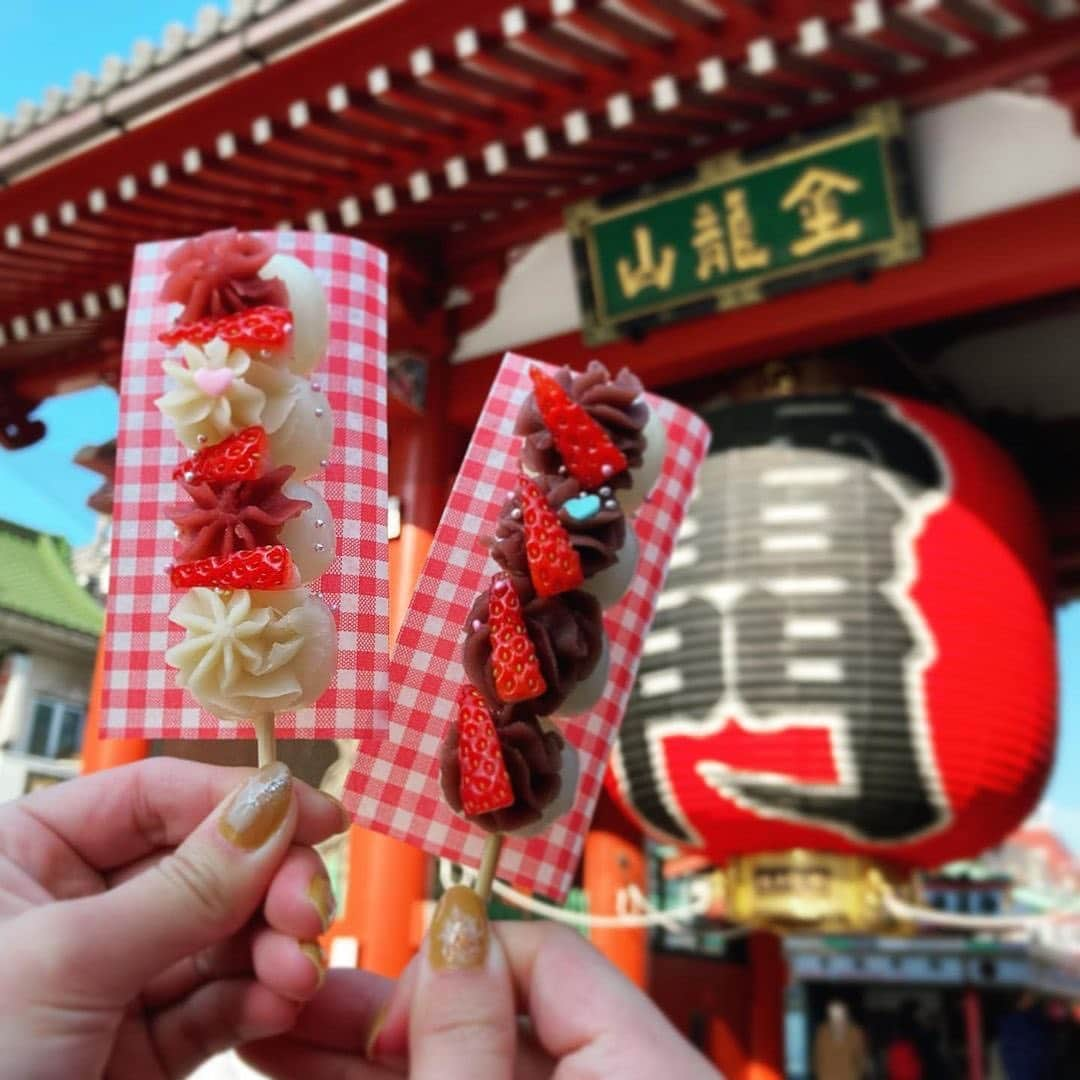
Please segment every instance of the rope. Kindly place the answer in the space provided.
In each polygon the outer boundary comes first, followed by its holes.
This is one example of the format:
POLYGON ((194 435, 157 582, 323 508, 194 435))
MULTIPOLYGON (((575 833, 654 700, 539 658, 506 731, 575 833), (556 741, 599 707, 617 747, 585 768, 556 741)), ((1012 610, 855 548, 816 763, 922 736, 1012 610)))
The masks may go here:
MULTIPOLYGON (((616 896, 616 914, 606 915, 573 912, 524 894, 497 879, 493 885, 493 891, 501 899, 518 908, 551 920, 578 928, 617 929, 639 929, 659 926, 671 930, 681 929, 683 924, 706 913, 711 903, 711 887, 707 879, 691 883, 691 900, 686 904, 676 908, 661 910, 650 903, 637 886, 632 884, 620 890, 616 896), (639 907, 639 914, 633 911, 632 906, 639 907)), ((445 859, 439 859, 440 882, 445 889, 459 883, 470 883, 476 878, 476 872, 445 859)), ((732 938, 744 932, 742 928, 735 928, 724 935, 732 938)))
POLYGON ((981 916, 950 913, 905 902, 889 890, 883 895, 883 904, 890 914, 899 919, 949 928, 991 932, 1006 932, 1012 930, 1031 930, 1067 919, 1076 917, 1068 913, 1054 912, 1037 915, 995 915, 981 916))
MULTIPOLYGON (((502 900, 520 909, 547 919, 577 928, 616 929, 638 929, 661 927, 671 932, 678 932, 689 922, 707 913, 712 901, 712 887, 707 879, 693 880, 689 886, 691 897, 688 903, 675 908, 661 909, 652 904, 636 884, 631 883, 616 892, 615 914, 607 915, 573 912, 525 894, 496 879, 492 891, 502 900)), ((887 911, 897 919, 946 928, 983 932, 1033 931, 1079 918, 1074 912, 1054 912, 1038 915, 1012 915, 982 916, 951 913, 902 901, 892 890, 886 890, 882 902, 887 911)), ((445 859, 439 859, 440 881, 444 889, 459 883, 474 884, 477 872, 445 859)), ((747 928, 737 926, 718 933, 727 940, 748 933, 747 928)))

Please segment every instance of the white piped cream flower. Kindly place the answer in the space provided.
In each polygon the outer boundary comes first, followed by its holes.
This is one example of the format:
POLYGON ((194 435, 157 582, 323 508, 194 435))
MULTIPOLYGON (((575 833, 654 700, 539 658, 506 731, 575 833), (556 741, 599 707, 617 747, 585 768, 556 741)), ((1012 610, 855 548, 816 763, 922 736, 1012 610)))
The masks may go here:
POLYGON ((243 349, 230 349, 221 339, 214 339, 202 347, 188 343, 182 344, 183 364, 171 359, 163 362, 164 371, 172 380, 172 387, 154 403, 173 425, 181 442, 192 449, 217 443, 232 433, 259 422, 267 401, 266 393, 247 380, 253 365, 250 357, 243 349))
POLYGON ((239 722, 270 712, 291 711, 312 704, 328 686, 333 670, 337 634, 327 605, 302 589, 271 592, 236 591, 225 592, 199 587, 187 592, 170 614, 170 620, 186 629, 185 638, 166 652, 166 662, 178 670, 177 680, 210 712, 222 719, 239 722))

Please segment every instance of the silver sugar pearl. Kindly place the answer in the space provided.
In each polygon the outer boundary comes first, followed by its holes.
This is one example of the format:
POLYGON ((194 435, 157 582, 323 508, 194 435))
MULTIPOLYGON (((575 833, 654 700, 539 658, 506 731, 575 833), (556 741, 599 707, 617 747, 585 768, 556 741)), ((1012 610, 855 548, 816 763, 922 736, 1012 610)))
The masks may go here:
POLYGON ((325 545, 321 543, 316 543, 314 546, 314 550, 319 553, 323 552, 325 549, 325 545))
POLYGON ((472 625, 474 632, 478 632, 482 629, 483 623, 478 619, 474 619, 472 625))
POLYGON ((312 380, 310 384, 312 390, 316 392, 321 392, 322 386, 320 382, 312 380))
POLYGON ((329 464, 329 460, 324 458, 320 460, 320 466, 325 469, 329 464))
POLYGON ((324 519, 316 519, 314 523, 315 528, 323 528, 326 523, 324 519))
POLYGON ((612 499, 607 499, 604 505, 608 509, 616 509, 619 505, 616 500, 612 499))
POLYGON ((317 418, 321 418, 324 414, 324 409, 320 407, 316 407, 314 410, 314 414, 317 418))
POLYGON ((606 464, 601 467, 601 472, 605 477, 609 477, 613 474, 613 470, 612 466, 606 464))
POLYGON ((197 442, 200 444, 204 444, 207 442, 207 438, 205 434, 197 434, 197 442))
POLYGON ((522 510, 516 507, 511 510, 511 517, 516 520, 520 520, 522 516, 522 510))
POLYGON ((558 468, 558 474, 562 476, 567 475, 568 471, 566 465, 560 465, 558 468))
POLYGON ((189 483, 194 482, 196 478, 196 474, 192 471, 186 471, 183 475, 184 480, 189 483))
POLYGON ((612 494, 612 489, 608 486, 604 486, 599 489, 598 493, 601 497, 606 498, 610 497, 612 494))

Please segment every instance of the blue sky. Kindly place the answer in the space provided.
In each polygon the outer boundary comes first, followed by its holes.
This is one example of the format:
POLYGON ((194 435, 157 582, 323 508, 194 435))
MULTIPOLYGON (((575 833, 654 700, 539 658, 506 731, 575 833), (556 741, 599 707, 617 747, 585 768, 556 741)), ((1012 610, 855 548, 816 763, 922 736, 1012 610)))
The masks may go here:
MULTIPOLYGON (((139 37, 159 42, 165 25, 179 21, 192 28, 197 10, 208 5, 205 0, 96 0, 0 0, 0 36, 4 43, 4 58, 0 68, 0 113, 12 116, 20 100, 40 101, 51 84, 67 87, 76 71, 85 70, 97 75, 104 59, 110 52, 126 57, 139 37)), ((4 514, 27 525, 69 536, 73 543, 85 543, 93 535, 94 515, 85 505, 85 499, 100 483, 98 476, 71 464, 72 455, 83 445, 104 441, 116 434, 117 395, 103 387, 46 402, 36 415, 46 422, 49 434, 42 444, 13 453, 0 451, 0 489, 4 494, 4 514)))
POLYGON ((1080 603, 1073 603, 1058 613, 1058 646, 1062 692, 1061 701, 1061 735, 1054 773, 1046 798, 1050 822, 1069 842, 1075 854, 1080 855, 1080 603))
MULTIPOLYGON (((39 100, 49 85, 67 86, 73 74, 82 69, 97 73, 106 54, 128 55, 133 42, 141 36, 157 41, 167 22, 179 21, 190 27, 199 8, 206 5, 198 0, 96 0, 1 0, 0 33, 4 42, 4 61, 0 68, 0 113, 11 114, 21 99, 39 100)), ((37 446, 16 452, 0 452, 0 490, 4 495, 3 515, 27 525, 65 535, 78 545, 90 539, 95 518, 85 505, 86 496, 98 486, 98 477, 70 463, 74 452, 83 445, 103 441, 115 434, 117 411, 116 394, 104 387, 46 402, 37 414, 48 426, 49 435, 37 446)), ((1053 779, 1047 795, 1048 820, 1080 854, 1080 603, 1058 613, 1062 684, 1062 737, 1053 779)))
POLYGON ((40 100, 49 85, 70 86, 71 77, 82 69, 96 75, 104 58, 111 53, 127 58, 136 39, 145 37, 157 43, 166 24, 179 21, 190 28, 199 9, 211 5, 204 0, 93 0, 4 0, 0 5, 0 35, 4 43, 4 55, 0 70, 0 113, 11 115, 21 99, 40 100))

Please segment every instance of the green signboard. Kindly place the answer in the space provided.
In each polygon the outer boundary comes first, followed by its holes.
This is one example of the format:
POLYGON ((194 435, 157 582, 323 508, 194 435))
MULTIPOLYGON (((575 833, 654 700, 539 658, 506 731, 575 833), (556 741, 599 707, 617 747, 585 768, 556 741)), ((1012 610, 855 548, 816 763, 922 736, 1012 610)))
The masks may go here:
POLYGON ((899 107, 888 103, 861 111, 852 121, 813 138, 802 137, 775 150, 750 156, 737 151, 700 163, 691 176, 576 205, 567 209, 585 315, 584 332, 588 343, 602 343, 619 336, 640 334, 655 324, 750 304, 821 281, 915 260, 921 255, 921 241, 906 164, 899 107))

